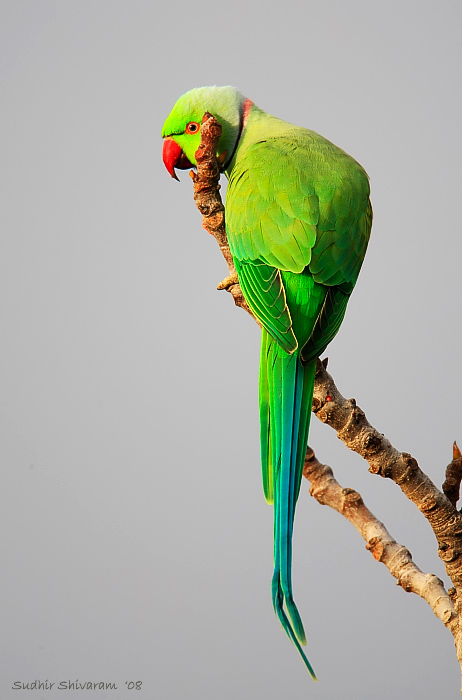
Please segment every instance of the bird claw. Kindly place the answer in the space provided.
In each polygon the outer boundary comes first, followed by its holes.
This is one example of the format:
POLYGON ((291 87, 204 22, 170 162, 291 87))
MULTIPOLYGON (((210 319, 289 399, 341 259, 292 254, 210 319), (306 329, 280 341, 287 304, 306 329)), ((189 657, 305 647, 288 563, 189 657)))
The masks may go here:
POLYGON ((218 290, 224 290, 222 289, 228 290, 231 286, 235 284, 239 284, 237 273, 233 273, 224 279, 218 284, 217 289, 218 290))

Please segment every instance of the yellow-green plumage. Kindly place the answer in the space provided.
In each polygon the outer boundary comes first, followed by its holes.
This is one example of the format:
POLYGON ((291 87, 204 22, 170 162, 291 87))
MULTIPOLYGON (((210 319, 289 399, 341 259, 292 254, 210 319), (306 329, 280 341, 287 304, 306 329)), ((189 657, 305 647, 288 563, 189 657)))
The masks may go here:
POLYGON ((323 352, 338 330, 365 254, 372 222, 367 174, 356 161, 317 133, 289 124, 263 112, 232 88, 214 88, 192 91, 179 100, 164 127, 164 136, 177 139, 192 165, 199 140, 188 142, 184 135, 176 136, 172 124, 178 130, 195 116, 209 110, 224 125, 219 153, 226 146, 225 172, 229 180, 226 202, 226 224, 229 243, 243 293, 250 308, 263 327, 260 369, 260 413, 263 486, 266 500, 274 505, 274 569, 272 586, 273 606, 282 626, 299 651, 310 673, 316 677, 301 647, 306 641, 302 623, 293 599, 291 577, 293 519, 300 486, 309 430, 316 358, 323 352), (238 106, 234 115, 230 110, 230 103, 238 106))

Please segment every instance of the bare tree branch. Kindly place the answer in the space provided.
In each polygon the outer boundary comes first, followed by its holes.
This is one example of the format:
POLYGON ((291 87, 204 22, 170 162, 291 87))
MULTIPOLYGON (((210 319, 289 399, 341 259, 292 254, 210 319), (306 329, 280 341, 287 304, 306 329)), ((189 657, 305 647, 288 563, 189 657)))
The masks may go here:
POLYGON ((457 657, 462 667, 462 634, 461 630, 462 598, 462 516, 448 499, 422 471, 412 456, 393 447, 387 438, 370 425, 364 413, 356 404, 354 399, 345 399, 338 390, 333 379, 322 363, 318 360, 313 401, 313 410, 320 420, 334 428, 338 436, 348 448, 360 454, 369 464, 369 472, 393 480, 410 500, 414 502, 431 526, 438 542, 438 553, 454 586, 454 606, 457 616, 459 630, 455 636, 457 657))
POLYGON ((360 494, 351 488, 342 488, 336 480, 330 467, 319 462, 312 449, 308 447, 303 472, 305 477, 311 482, 310 493, 320 504, 329 506, 349 520, 366 542, 366 547, 372 554, 375 560, 383 563, 405 591, 414 593, 422 597, 430 606, 436 615, 455 637, 458 632, 458 623, 452 599, 445 590, 443 582, 433 574, 424 574, 415 564, 409 551, 395 541, 382 522, 378 520, 366 506, 360 494))
MULTIPOLYGON (((362 409, 357 406, 354 399, 345 399, 338 390, 333 379, 321 362, 318 361, 313 402, 313 410, 319 419, 335 429, 338 436, 348 448, 360 454, 369 464, 370 472, 393 480, 408 498, 413 501, 430 523, 438 542, 438 552, 457 591, 462 593, 462 573, 460 569, 460 558, 462 551, 462 516, 448 499, 422 471, 412 456, 393 447, 387 438, 370 425, 362 409)), ((458 614, 462 611, 457 608, 458 614)))

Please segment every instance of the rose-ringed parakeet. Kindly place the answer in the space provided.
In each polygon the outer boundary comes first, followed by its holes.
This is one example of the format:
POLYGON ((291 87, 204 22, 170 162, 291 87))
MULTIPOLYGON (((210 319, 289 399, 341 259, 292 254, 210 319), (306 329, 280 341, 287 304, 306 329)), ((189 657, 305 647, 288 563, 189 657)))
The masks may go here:
POLYGON ((295 507, 300 488, 309 430, 316 360, 338 331, 365 254, 371 229, 372 217, 367 173, 352 157, 315 132, 290 124, 265 113, 233 87, 213 87, 192 89, 177 101, 163 127, 163 159, 168 171, 176 178, 175 169, 195 166, 195 153, 199 146, 201 122, 205 112, 211 113, 223 127, 217 155, 222 169, 229 181, 226 198, 226 229, 241 288, 248 305, 262 326, 259 390, 263 487, 266 500, 274 505, 274 570, 272 582, 273 607, 285 631, 297 648, 314 679, 315 674, 301 647, 306 641, 303 625, 293 598, 291 577, 292 535, 295 507))

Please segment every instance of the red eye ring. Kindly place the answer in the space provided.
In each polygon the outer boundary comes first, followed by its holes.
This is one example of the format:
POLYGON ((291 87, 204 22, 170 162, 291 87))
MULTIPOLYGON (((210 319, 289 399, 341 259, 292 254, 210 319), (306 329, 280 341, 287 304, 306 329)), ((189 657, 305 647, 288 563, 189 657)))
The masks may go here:
POLYGON ((196 134, 200 129, 200 124, 196 122, 191 122, 187 124, 185 131, 185 133, 190 134, 196 134))

